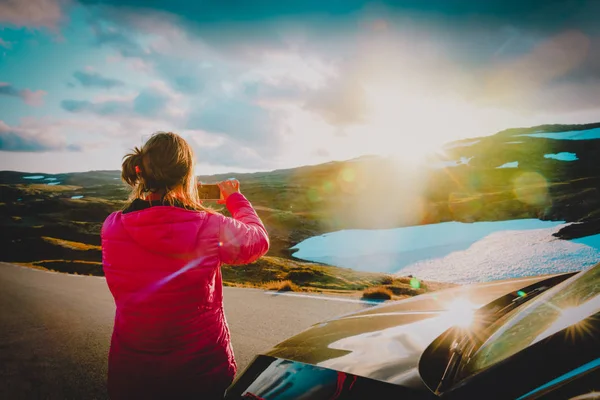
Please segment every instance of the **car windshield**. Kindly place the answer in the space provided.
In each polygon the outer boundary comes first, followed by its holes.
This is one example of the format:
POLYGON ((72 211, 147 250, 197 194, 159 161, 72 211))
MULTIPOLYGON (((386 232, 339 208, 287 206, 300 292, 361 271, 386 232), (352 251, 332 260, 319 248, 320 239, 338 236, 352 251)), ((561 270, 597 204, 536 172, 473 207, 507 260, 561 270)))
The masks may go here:
POLYGON ((589 334, 582 321, 600 311, 600 264, 576 275, 536 298, 517 312, 511 314, 508 320, 487 339, 471 358, 464 370, 466 376, 492 365, 561 330, 568 327, 573 330, 573 334, 589 334))

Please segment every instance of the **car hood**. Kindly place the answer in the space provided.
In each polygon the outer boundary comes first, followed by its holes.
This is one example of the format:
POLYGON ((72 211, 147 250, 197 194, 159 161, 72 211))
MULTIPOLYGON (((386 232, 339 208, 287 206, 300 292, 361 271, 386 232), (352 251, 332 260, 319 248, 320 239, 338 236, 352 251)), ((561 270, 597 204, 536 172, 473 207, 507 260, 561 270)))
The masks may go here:
POLYGON ((500 281, 463 286, 440 291, 370 308, 366 310, 346 315, 317 324, 279 344, 264 354, 268 356, 304 363, 403 386, 413 387, 423 385, 417 370, 419 358, 427 346, 437 337, 454 324, 468 319, 474 310, 504 295, 556 275, 541 276, 500 281))

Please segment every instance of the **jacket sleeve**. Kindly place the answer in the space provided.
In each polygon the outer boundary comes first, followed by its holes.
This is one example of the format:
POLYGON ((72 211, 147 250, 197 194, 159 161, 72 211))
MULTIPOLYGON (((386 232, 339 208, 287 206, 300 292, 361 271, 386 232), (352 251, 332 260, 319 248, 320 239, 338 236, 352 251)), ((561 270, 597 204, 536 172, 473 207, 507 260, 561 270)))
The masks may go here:
POLYGON ((252 263, 268 252, 270 244, 268 234, 261 220, 248 200, 240 193, 235 193, 227 197, 226 206, 233 217, 222 217, 219 232, 219 254, 222 263, 233 265, 238 265, 252 263))

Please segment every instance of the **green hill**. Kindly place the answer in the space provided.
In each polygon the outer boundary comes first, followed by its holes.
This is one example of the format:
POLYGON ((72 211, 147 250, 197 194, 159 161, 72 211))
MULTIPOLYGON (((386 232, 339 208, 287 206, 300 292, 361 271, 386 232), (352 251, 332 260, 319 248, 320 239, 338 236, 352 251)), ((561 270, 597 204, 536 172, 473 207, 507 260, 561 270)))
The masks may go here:
MULTIPOLYGON (((394 159, 370 156, 342 162, 247 174, 227 174, 198 177, 202 182, 213 182, 234 176, 241 181, 241 191, 250 199, 269 230, 272 246, 269 254, 272 266, 281 260, 294 261, 289 249, 306 238, 340 229, 361 228, 366 229, 387 228, 452 221, 489 221, 526 218, 580 222, 558 232, 560 238, 571 238, 600 232, 600 139, 568 140, 527 136, 539 132, 589 132, 600 127, 600 123, 584 125, 547 125, 529 128, 505 130, 494 135, 449 143, 443 150, 417 165, 394 159), (575 154, 576 160, 568 162, 547 154, 575 154)), ((120 181, 120 171, 96 171, 52 175, 0 171, 0 217, 2 224, 2 261, 30 263, 45 267, 101 275, 100 250, 92 247, 85 250, 61 245, 68 241, 94 246, 100 245, 99 230, 104 219, 111 212, 123 206, 129 189, 120 181), (73 260, 81 262, 77 269, 67 263, 73 260), (24 178, 33 175, 44 176, 34 180, 24 178), (71 196, 84 196, 76 200, 71 196)), ((344 286, 350 289, 364 286, 365 279, 357 278, 344 286)), ((287 272, 280 261, 275 280, 285 280, 287 272)), ((252 283, 253 277, 246 273, 245 279, 252 283)), ((270 278, 266 276, 264 280, 255 284, 266 284, 270 278)), ((241 284, 239 276, 230 284, 241 284)), ((379 276, 366 285, 375 285, 379 276)))

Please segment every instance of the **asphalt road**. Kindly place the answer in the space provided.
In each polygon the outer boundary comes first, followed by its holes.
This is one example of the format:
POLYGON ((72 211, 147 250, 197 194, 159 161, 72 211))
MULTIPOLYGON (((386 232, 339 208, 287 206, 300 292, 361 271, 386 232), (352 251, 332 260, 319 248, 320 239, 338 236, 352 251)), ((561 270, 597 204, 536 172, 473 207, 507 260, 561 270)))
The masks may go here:
MULTIPOLYGON (((112 332, 115 307, 104 278, 60 274, 0 263, 0 399, 107 399, 105 384, 110 336, 112 332)), ((232 335, 233 345, 240 373, 256 354, 322 320, 368 307, 365 303, 336 300, 322 296, 291 296, 271 294, 255 289, 225 288, 225 309, 232 335)))

